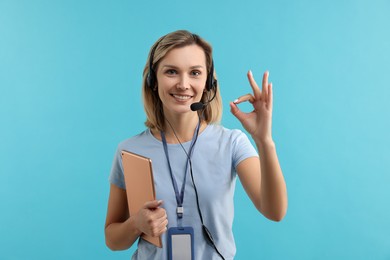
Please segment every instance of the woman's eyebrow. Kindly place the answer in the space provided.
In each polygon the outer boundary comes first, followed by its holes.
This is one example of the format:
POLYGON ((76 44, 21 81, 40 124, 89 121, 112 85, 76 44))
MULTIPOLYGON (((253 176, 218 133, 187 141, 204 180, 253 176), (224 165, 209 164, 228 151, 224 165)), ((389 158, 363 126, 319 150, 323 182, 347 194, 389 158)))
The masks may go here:
POLYGON ((176 69, 179 67, 172 65, 163 65, 162 68, 172 68, 176 69))
POLYGON ((200 65, 194 65, 196 66, 192 66, 189 68, 194 69, 204 69, 204 66, 200 65))
MULTIPOLYGON (((167 68, 178 69, 180 68, 174 65, 173 65, 166 64, 161 67, 163 68, 167 68)), ((190 69, 204 69, 205 67, 201 65, 193 65, 195 66, 191 66, 190 69)))

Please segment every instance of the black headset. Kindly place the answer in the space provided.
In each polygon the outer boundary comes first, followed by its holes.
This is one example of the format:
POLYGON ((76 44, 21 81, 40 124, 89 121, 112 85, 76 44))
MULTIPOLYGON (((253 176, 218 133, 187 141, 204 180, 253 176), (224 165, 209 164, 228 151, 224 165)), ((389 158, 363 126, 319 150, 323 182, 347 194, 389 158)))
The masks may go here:
MULTIPOLYGON (((152 50, 150 54, 149 61, 149 69, 148 74, 146 80, 147 85, 152 89, 154 89, 157 79, 156 73, 153 68, 153 59, 155 51, 161 42, 165 37, 165 36, 159 40, 152 50)), ((216 91, 217 85, 217 81, 214 77, 214 63, 212 59, 211 63, 211 67, 207 77, 206 84, 206 90, 209 91, 213 90, 216 91)), ((192 34, 193 38, 197 41, 198 41, 199 37, 198 35, 194 34, 192 34)))

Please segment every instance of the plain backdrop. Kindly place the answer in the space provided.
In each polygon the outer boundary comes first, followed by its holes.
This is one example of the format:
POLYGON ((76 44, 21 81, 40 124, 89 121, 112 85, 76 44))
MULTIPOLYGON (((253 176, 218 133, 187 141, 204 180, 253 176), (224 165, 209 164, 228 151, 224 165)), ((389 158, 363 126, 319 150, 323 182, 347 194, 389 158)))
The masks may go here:
POLYGON ((160 36, 178 29, 186 29, 199 34, 213 44, 215 66, 221 88, 224 105, 223 125, 229 128, 243 128, 229 112, 229 102, 251 91, 245 74, 250 68, 259 82, 264 71, 269 69, 274 88, 273 135, 288 188, 289 204, 288 212, 283 222, 275 223, 258 214, 238 182, 236 187, 234 231, 237 247, 237 259, 390 259, 390 164, 389 160, 390 132, 389 112, 390 84, 390 0, 348 1, 226 1, 199 0, 195 1, 43 1, 0 0, 0 259, 129 259, 135 248, 120 252, 111 252, 104 244, 104 226, 109 187, 108 177, 117 143, 143 130, 145 117, 141 100, 141 77, 150 47, 160 36))

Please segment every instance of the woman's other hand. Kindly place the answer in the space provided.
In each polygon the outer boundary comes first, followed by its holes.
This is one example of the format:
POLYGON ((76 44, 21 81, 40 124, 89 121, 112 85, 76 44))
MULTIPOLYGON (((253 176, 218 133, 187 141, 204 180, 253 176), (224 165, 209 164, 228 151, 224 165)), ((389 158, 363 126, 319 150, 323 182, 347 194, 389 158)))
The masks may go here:
POLYGON ((137 213, 136 218, 136 225, 140 232, 141 232, 153 237, 157 237, 164 233, 167 229, 168 221, 165 209, 160 207, 163 201, 153 200, 155 201, 150 201, 145 203, 143 208, 137 213))

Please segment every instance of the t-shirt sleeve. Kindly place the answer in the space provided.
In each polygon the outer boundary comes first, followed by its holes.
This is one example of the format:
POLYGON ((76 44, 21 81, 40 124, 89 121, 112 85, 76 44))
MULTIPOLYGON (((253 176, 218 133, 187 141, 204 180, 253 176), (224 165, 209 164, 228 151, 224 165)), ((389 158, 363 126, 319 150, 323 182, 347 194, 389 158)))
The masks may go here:
POLYGON ((115 154, 113 161, 111 170, 109 178, 109 181, 110 183, 115 185, 122 189, 125 189, 125 184, 123 170, 121 154, 121 149, 118 147, 115 154))
POLYGON ((240 162, 248 158, 253 157, 258 157, 258 154, 256 150, 248 138, 246 134, 239 130, 236 130, 234 134, 235 135, 233 139, 233 164, 234 168, 236 168, 240 162))

